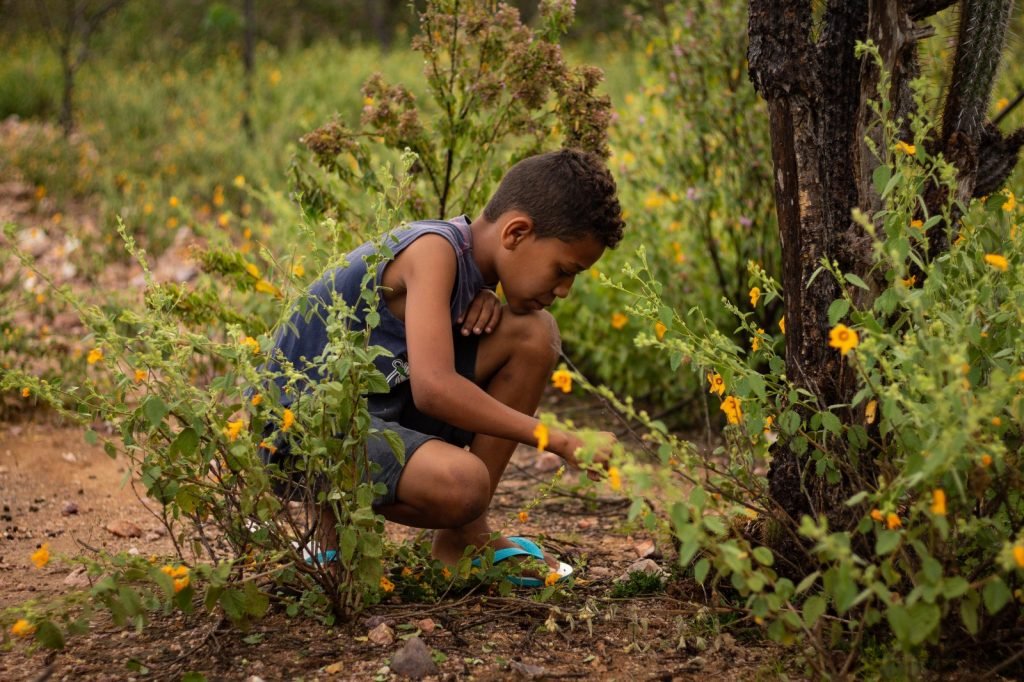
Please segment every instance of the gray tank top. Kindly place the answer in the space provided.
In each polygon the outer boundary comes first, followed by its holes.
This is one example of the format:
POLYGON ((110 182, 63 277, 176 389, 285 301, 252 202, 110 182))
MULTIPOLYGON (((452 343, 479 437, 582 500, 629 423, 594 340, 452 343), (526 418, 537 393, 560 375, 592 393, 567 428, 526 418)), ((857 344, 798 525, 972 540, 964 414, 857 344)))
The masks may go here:
MULTIPOLYGON (((297 306, 278 334, 268 367, 271 372, 280 372, 279 356, 283 356, 313 381, 320 380, 319 372, 308 364, 321 354, 329 341, 325 321, 328 303, 336 296, 341 296, 348 305, 355 308, 356 327, 365 325, 368 306, 360 300, 360 288, 367 269, 365 258, 377 251, 374 243, 366 243, 347 255, 345 265, 325 272, 311 287, 307 296, 308 307, 316 307, 311 314, 297 306)), ((471 233, 467 216, 460 216, 447 221, 431 220, 417 221, 395 230, 385 238, 385 243, 396 257, 418 238, 426 234, 439 234, 448 240, 456 254, 457 272, 450 300, 451 323, 453 327, 485 284, 483 277, 473 258, 471 233)), ((374 363, 387 379, 391 389, 409 379, 405 323, 392 314, 382 297, 377 300, 380 324, 371 331, 369 343, 389 350, 393 357, 378 357, 374 363)), ((375 282, 379 285, 388 260, 377 264, 375 282)), ((290 405, 294 398, 281 392, 281 405, 290 405)), ((278 378, 279 387, 283 387, 283 379, 278 378)))

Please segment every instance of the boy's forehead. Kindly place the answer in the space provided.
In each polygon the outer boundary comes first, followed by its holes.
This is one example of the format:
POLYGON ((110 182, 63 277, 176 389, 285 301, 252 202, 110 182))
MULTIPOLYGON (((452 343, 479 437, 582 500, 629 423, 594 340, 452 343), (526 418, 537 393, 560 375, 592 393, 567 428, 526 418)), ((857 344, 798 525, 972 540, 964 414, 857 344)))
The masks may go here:
POLYGON ((602 242, 592 237, 586 237, 574 240, 568 241, 555 237, 539 240, 539 246, 549 251, 551 256, 564 260, 581 268, 587 268, 597 261, 603 253, 605 248, 602 242))

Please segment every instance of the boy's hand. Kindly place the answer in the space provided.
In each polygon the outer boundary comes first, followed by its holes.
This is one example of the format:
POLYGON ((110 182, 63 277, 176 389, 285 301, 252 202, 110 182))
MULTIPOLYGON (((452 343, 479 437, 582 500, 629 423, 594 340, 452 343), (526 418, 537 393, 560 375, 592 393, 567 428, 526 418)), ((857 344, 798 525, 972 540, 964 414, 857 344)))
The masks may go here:
MULTIPOLYGON (((553 438, 549 450, 562 457, 564 461, 574 469, 579 470, 580 466, 575 453, 585 445, 583 440, 573 433, 558 432, 558 436, 553 438)), ((599 440, 593 459, 594 464, 606 467, 610 459, 613 447, 617 442, 616 434, 609 432, 600 432, 598 436, 599 440)), ((600 480, 601 476, 596 470, 587 470, 588 478, 594 481, 600 480)))
POLYGON ((473 333, 478 335, 492 332, 497 326, 501 318, 502 310, 502 305, 497 293, 489 289, 481 289, 470 304, 465 314, 456 321, 462 325, 461 332, 464 337, 473 333))

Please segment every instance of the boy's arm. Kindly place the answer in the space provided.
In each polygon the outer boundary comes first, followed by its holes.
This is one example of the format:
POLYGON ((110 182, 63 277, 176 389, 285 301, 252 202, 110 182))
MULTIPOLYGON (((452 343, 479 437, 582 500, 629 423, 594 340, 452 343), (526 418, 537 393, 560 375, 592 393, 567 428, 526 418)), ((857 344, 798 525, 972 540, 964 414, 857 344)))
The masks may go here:
MULTIPOLYGON (((539 421, 498 401, 473 382, 458 374, 455 369, 450 297, 454 285, 457 265, 455 254, 447 240, 438 235, 425 235, 408 247, 405 253, 412 257, 403 259, 402 274, 406 288, 405 321, 413 400, 421 412, 461 429, 527 444, 536 444, 536 438, 533 434, 539 421)), ((551 431, 549 449, 574 464, 573 452, 583 443, 578 437, 559 431, 551 431)))

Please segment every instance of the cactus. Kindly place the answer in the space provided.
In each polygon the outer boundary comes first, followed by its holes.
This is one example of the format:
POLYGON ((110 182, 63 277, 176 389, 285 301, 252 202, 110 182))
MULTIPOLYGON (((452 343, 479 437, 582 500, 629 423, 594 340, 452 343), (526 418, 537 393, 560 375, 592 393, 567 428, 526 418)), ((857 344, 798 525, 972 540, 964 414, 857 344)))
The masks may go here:
POLYGON ((950 87, 943 118, 943 140, 947 142, 954 133, 962 133, 976 143, 980 140, 993 83, 1001 55, 1014 0, 961 0, 958 43, 950 87))

